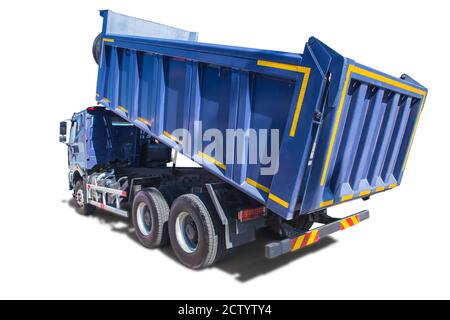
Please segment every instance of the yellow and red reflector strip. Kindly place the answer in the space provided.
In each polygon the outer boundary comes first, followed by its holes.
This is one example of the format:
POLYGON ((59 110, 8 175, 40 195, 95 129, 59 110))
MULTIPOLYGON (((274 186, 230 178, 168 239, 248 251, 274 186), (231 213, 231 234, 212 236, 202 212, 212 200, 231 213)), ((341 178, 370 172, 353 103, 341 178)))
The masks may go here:
POLYGON ((359 224, 360 220, 359 219, 359 215, 354 215, 345 219, 341 220, 340 230, 344 230, 355 225, 359 224))
MULTIPOLYGON (((369 218, 369 214, 368 211, 364 211, 361 213, 355 214, 342 219, 341 220, 337 219, 333 222, 319 227, 294 238, 290 239, 290 251, 293 252, 303 248, 311 245, 319 241, 320 239, 340 230, 344 230, 358 224, 362 221, 369 218)), ((270 254, 269 256, 275 256, 270 254)), ((276 256, 280 254, 275 254, 276 256)))
POLYGON ((319 235, 319 229, 315 229, 311 231, 298 237, 291 240, 291 251, 296 251, 300 249, 313 244, 319 241, 320 240, 319 235))
POLYGON ((238 212, 238 220, 241 222, 243 222, 255 219, 260 217, 265 216, 266 212, 266 208, 264 207, 256 207, 258 208, 254 208, 241 210, 238 212))

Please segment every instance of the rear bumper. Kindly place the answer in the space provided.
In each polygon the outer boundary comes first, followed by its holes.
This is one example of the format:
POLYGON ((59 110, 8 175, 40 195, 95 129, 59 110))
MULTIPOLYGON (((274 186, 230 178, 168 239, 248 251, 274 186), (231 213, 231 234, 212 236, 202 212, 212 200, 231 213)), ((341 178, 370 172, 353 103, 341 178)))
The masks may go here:
POLYGON ((363 221, 369 218, 369 211, 365 210, 356 214, 351 215, 342 219, 336 219, 330 218, 330 222, 293 238, 290 238, 275 242, 266 245, 265 250, 265 257, 271 259, 287 253, 293 252, 313 244, 317 242, 321 239, 330 235, 338 231, 343 230, 358 224, 363 221))

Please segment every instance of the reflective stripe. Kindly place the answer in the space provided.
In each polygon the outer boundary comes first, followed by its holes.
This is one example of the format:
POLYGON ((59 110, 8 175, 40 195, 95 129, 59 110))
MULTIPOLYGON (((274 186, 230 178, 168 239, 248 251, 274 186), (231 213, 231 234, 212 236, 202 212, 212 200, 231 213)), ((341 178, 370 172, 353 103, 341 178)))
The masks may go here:
POLYGON ((104 43, 105 42, 114 43, 115 40, 113 39, 107 38, 103 38, 104 43))
POLYGON ((256 65, 260 66, 274 68, 296 72, 303 73, 303 78, 294 114, 290 131, 290 137, 294 137, 295 135, 302 107, 307 86, 309 79, 311 69, 307 67, 281 63, 269 61, 262 60, 258 60, 256 65))
POLYGON ((179 140, 168 132, 167 131, 163 131, 163 134, 167 137, 173 140, 178 143, 181 143, 179 140))
POLYGON ((350 219, 352 220, 354 226, 355 225, 359 223, 358 217, 356 216, 352 216, 350 219))
POLYGON ((320 207, 324 207, 332 205, 334 202, 334 200, 331 200, 327 201, 320 203, 320 207))
POLYGON ((311 231, 291 240, 291 250, 292 252, 313 244, 318 241, 319 241, 319 229, 315 229, 311 231))
POLYGON ((141 117, 138 117, 136 120, 141 122, 149 126, 151 126, 151 121, 145 119, 141 117))
POLYGON ((122 106, 118 106, 117 109, 119 109, 119 110, 124 112, 127 113, 128 113, 128 110, 122 106))
POLYGON ((360 191, 360 196, 364 196, 369 194, 372 192, 370 190, 366 190, 361 192, 360 191))
POLYGON ((210 156, 199 151, 198 154, 203 158, 212 163, 213 163, 224 170, 226 170, 226 165, 210 156))
POLYGON ((336 137, 337 130, 340 120, 340 118, 345 99, 346 95, 345 94, 347 90, 348 85, 351 72, 351 68, 349 66, 346 76, 343 89, 342 91, 339 105, 334 123, 332 134, 328 148, 324 167, 321 179, 320 185, 322 186, 325 184, 325 180, 327 173, 328 168, 331 155, 334 146, 334 142, 336 137))
POLYGON ((249 178, 248 179, 247 177, 246 182, 249 184, 267 193, 271 192, 270 191, 269 188, 268 188, 249 178))
POLYGON ((269 195, 269 199, 270 199, 280 205, 286 208, 290 207, 289 206, 289 203, 280 198, 275 195, 271 193, 269 195))
POLYGON ((341 199, 341 201, 347 201, 352 199, 353 197, 353 195, 351 194, 349 195, 343 196, 341 199))
POLYGON ((342 229, 346 229, 350 227, 350 226, 346 219, 345 219, 341 221, 341 227, 342 229))
POLYGON ((315 241, 316 243, 316 237, 318 233, 318 230, 314 230, 310 233, 307 244, 305 245, 310 245, 314 243, 315 241))
POLYGON ((376 190, 376 192, 380 192, 384 190, 386 188, 383 186, 376 188, 375 192, 376 190))
POLYGON ((295 242, 294 246, 292 247, 292 251, 296 251, 296 250, 300 249, 306 235, 301 235, 303 236, 298 237, 295 242))

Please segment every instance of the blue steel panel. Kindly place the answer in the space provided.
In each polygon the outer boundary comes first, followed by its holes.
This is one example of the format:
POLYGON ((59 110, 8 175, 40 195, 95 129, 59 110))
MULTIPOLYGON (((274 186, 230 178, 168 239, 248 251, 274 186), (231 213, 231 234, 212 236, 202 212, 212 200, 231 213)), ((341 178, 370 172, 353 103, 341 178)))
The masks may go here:
MULTIPOLYGON (((169 146, 177 149, 227 182, 251 196, 282 217, 290 220, 295 212, 306 213, 341 202, 391 188, 400 183, 427 90, 408 77, 397 79, 346 59, 313 37, 307 43, 303 54, 299 54, 180 41, 128 36, 106 35, 104 23, 101 61, 99 65, 97 92, 97 100, 121 116, 128 119, 169 146), (261 162, 253 165, 226 164, 224 159, 248 160, 249 137, 245 137, 240 150, 232 149, 219 160, 217 154, 202 154, 195 136, 191 150, 180 150, 181 146, 171 134, 176 129, 184 128, 194 133, 194 123, 199 119, 203 124, 203 132, 210 128, 218 129, 223 133, 228 129, 280 129, 280 144, 279 171, 273 176, 260 175, 261 162)), ((103 12, 105 22, 108 18, 107 12, 103 12)))
POLYGON ((139 87, 138 91, 137 114, 135 115, 136 119, 139 116, 150 121, 154 121, 154 117, 155 117, 158 94, 158 80, 156 76, 158 72, 157 71, 157 57, 154 55, 143 53, 138 53, 138 59, 139 87))
POLYGON ((321 207, 325 207, 348 200, 366 196, 392 188, 400 184, 402 175, 420 112, 423 106, 427 90, 412 81, 402 81, 347 60, 347 65, 342 71, 340 81, 341 85, 337 95, 325 109, 321 132, 318 138, 319 142, 315 161, 312 165, 312 173, 302 206, 302 212, 306 213, 321 207))
MULTIPOLYGON (((209 129, 218 129, 223 135, 225 138, 226 131, 229 127, 230 103, 231 94, 230 90, 231 82, 231 69, 222 69, 217 66, 208 65, 204 64, 200 64, 200 107, 198 120, 202 122, 203 133, 209 129)), ((224 155, 208 154, 224 164, 225 162, 224 155)), ((211 142, 208 141, 203 141, 202 150, 211 142)))
MULTIPOLYGON (((271 137, 270 132, 271 129, 279 130, 280 136, 284 133, 286 125, 286 121, 294 92, 295 82, 286 79, 270 77, 263 75, 251 74, 250 88, 252 88, 250 95, 250 117, 249 128, 253 129, 259 132, 259 130, 267 130, 268 134, 266 138, 266 142, 267 150, 263 149, 259 151, 271 156, 271 154, 276 151, 271 149, 270 141, 271 137)), ((258 163, 256 164, 247 164, 247 178, 258 183, 267 188, 271 187, 273 175, 261 175, 261 168, 269 166, 258 163)), ((261 135, 259 138, 262 139, 261 135)))

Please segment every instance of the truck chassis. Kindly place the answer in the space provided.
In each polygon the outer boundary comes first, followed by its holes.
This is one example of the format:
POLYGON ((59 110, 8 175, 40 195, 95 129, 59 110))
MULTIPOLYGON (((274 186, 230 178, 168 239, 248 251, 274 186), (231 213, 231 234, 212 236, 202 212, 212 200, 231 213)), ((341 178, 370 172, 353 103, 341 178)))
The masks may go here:
POLYGON ((94 172, 73 183, 74 187, 74 195, 78 207, 86 214, 92 214, 96 207, 131 220, 138 238, 145 247, 154 248, 164 246, 170 241, 179 260, 188 267, 196 269, 207 267, 224 258, 237 247, 255 240, 255 230, 268 227, 273 229, 279 236, 280 240, 265 244, 265 257, 272 259, 314 244, 323 238, 335 232, 349 228, 369 218, 369 211, 363 211, 341 219, 329 217, 326 209, 307 215, 302 215, 292 222, 284 221, 248 196, 218 179, 201 168, 188 168, 166 167, 164 168, 131 168, 135 176, 129 177, 123 172, 116 176, 113 169, 104 169, 102 173, 94 172), (181 213, 182 218, 175 220, 174 227, 169 227, 170 214, 180 216, 177 204, 178 199, 187 199, 194 202, 198 205, 196 214, 203 214, 206 222, 206 227, 190 217, 190 213, 181 213), (208 226, 213 228, 205 233, 211 232, 215 239, 206 238, 211 242, 202 256, 192 258, 198 248, 200 237, 208 226), (97 184, 99 175, 103 179, 116 179, 123 182, 122 186, 112 188, 97 184), (320 225, 312 228, 313 223, 320 225), (84 196, 79 196, 80 190, 84 196), (186 224, 186 219, 190 219, 186 224))

